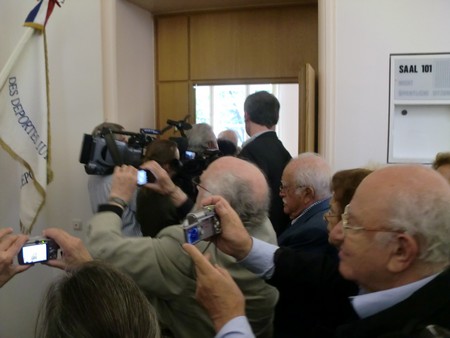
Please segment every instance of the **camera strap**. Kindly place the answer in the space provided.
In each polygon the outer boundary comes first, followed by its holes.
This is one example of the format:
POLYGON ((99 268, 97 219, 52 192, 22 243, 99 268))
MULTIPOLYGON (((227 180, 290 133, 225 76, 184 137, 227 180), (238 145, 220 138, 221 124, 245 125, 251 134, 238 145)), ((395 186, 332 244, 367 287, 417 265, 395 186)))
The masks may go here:
POLYGON ((115 142, 112 132, 108 132, 104 136, 107 146, 112 158, 115 165, 119 166, 123 164, 123 160, 118 150, 117 145, 115 142))

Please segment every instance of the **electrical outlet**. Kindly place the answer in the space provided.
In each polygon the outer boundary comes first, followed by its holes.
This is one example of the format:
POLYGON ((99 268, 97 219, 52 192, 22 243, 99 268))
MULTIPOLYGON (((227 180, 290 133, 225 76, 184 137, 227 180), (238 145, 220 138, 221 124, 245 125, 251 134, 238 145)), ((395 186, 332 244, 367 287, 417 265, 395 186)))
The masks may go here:
POLYGON ((82 220, 80 219, 72 219, 72 224, 73 230, 80 231, 82 230, 82 220))

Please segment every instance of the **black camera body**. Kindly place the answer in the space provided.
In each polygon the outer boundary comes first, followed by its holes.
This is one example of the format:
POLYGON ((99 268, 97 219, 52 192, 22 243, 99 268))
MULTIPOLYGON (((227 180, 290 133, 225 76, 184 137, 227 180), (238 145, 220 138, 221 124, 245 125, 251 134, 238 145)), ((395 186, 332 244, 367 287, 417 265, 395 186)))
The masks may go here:
MULTIPOLYGON (((84 134, 79 162, 85 165, 85 172, 90 175, 111 175, 115 166, 125 164, 137 167, 141 164, 145 148, 153 139, 149 134, 149 129, 141 129, 141 133, 135 133, 123 131, 112 131, 108 129, 103 131, 99 136, 93 136, 88 134, 84 134), (121 141, 114 139, 113 134, 129 135, 128 142, 121 141)), ((154 135, 157 131, 151 130, 154 135)))
POLYGON ((214 206, 206 206, 198 211, 188 214, 183 226, 186 242, 191 244, 195 244, 201 241, 212 237, 216 235, 221 233, 221 229, 220 222, 214 210, 214 206))
POLYGON ((53 259, 57 259, 58 251, 59 247, 57 243, 53 240, 48 238, 42 237, 35 237, 29 239, 24 245, 20 251, 18 255, 18 263, 21 265, 33 264, 41 262, 45 262, 53 259))

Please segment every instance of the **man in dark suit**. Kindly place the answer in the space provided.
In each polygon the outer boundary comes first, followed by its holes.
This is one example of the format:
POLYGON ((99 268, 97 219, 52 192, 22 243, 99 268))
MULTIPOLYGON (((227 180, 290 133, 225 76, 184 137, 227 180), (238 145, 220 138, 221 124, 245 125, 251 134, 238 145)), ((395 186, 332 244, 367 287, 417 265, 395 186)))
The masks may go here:
POLYGON ((246 133, 251 137, 242 145, 242 149, 238 156, 255 164, 262 170, 266 177, 271 191, 271 201, 269 217, 278 236, 282 233, 288 223, 288 218, 283 212, 283 205, 281 199, 278 194, 279 185, 282 174, 284 168, 291 158, 291 156, 277 136, 275 131, 275 127, 278 122, 280 105, 279 102, 275 96, 265 91, 261 91, 253 93, 247 97, 244 104, 245 120, 246 133))
POLYGON ((328 253, 326 252, 336 253, 335 249, 328 242, 328 238, 327 223, 324 219, 324 214, 329 210, 329 206, 331 194, 330 190, 331 170, 326 161, 320 155, 313 153, 303 153, 288 163, 283 172, 279 194, 282 199, 284 211, 289 217, 291 221, 287 228, 278 238, 278 243, 280 246, 287 247, 305 252, 328 253))
MULTIPOLYGON (((347 338, 414 338, 439 336, 430 334, 429 325, 440 327, 436 331, 450 330, 450 198, 450 187, 443 177, 431 169, 418 165, 389 166, 377 170, 362 181, 343 215, 343 220, 333 228, 331 234, 339 232, 343 240, 339 250, 339 271, 342 277, 357 283, 360 288, 359 294, 341 306, 346 314, 346 323, 338 326, 334 333, 330 332, 326 337, 347 338)), ((289 289, 295 299, 295 282, 305 277, 294 267, 295 261, 292 252, 286 258, 281 250, 287 250, 254 239, 248 235, 234 213, 219 198, 213 197, 203 203, 216 205, 215 209, 221 219, 222 233, 215 242, 219 248, 262 277, 274 279, 277 275, 293 286, 289 289)), ((199 298, 215 321, 228 322, 216 337, 224 337, 231 330, 242 337, 252 337, 244 321, 239 322, 243 312, 233 316, 231 311, 220 311, 220 297, 228 297, 228 302, 236 304, 238 300, 230 301, 229 287, 212 265, 202 267, 202 275, 216 274, 215 283, 207 285, 198 280, 198 296, 215 294, 213 306, 211 297, 199 298)), ((324 267, 321 274, 312 278, 311 283, 325 281, 328 274, 324 267)), ((205 258, 198 254, 195 258, 195 263, 205 258)))

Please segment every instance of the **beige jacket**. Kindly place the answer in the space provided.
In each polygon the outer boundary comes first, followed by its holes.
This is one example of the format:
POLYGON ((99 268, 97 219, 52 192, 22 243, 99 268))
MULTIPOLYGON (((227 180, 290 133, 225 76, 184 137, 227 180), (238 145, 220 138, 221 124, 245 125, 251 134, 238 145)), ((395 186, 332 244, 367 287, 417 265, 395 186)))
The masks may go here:
MULTIPOLYGON (((87 239, 88 248, 94 258, 107 261, 133 278, 145 293, 155 307, 162 324, 171 330, 177 338, 213 338, 215 333, 212 323, 207 314, 195 299, 196 283, 193 264, 191 258, 185 253, 180 244, 185 242, 183 230, 179 225, 170 226, 162 230, 156 238, 144 237, 123 237, 121 233, 121 218, 112 212, 99 212, 91 219, 88 230, 87 239)), ((210 253, 212 261, 227 269, 238 284, 246 298, 246 313, 256 337, 272 338, 273 311, 278 298, 278 291, 238 264, 233 257, 223 254, 212 243, 206 251, 210 253)), ((276 244, 276 235, 268 218, 264 224, 247 227, 250 234, 259 239, 276 244)), ((208 243, 202 241, 196 245, 201 251, 205 250, 208 243)))

